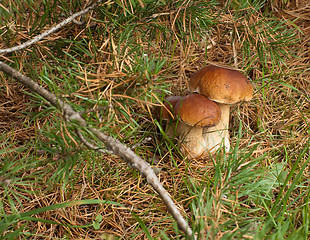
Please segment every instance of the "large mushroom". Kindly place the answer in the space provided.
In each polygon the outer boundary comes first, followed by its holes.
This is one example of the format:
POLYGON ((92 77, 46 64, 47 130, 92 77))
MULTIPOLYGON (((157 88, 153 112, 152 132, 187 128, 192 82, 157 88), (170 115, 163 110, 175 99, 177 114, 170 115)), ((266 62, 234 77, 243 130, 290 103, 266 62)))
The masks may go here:
MULTIPOLYGON (((191 94, 184 97, 170 98, 171 102, 167 98, 166 100, 169 104, 165 103, 165 106, 170 105, 174 108, 167 110, 172 110, 176 120, 173 121, 173 126, 175 133, 179 140, 179 146, 182 153, 190 158, 201 157, 214 147, 209 145, 212 141, 208 140, 208 138, 203 136, 203 128, 208 127, 215 126, 220 121, 221 115, 220 109, 217 104, 212 101, 206 97, 202 95, 198 94, 191 94), (173 101, 177 99, 177 102, 173 101)), ((165 111, 162 111, 162 117, 167 116, 165 111)), ((167 117, 168 119, 171 117, 167 117)))
POLYGON ((213 139, 217 139, 214 144, 218 144, 220 146, 221 141, 227 152, 230 148, 229 137, 229 130, 228 132, 229 123, 230 105, 238 103, 244 101, 248 101, 252 99, 253 92, 253 88, 247 77, 238 71, 228 68, 221 67, 213 65, 208 66, 203 68, 195 73, 190 77, 189 86, 189 91, 196 92, 202 94, 206 96, 218 104, 220 108, 222 113, 221 120, 215 127, 206 129, 203 136, 209 136, 210 131, 214 133, 213 139), (216 132, 219 135, 216 138, 216 132))

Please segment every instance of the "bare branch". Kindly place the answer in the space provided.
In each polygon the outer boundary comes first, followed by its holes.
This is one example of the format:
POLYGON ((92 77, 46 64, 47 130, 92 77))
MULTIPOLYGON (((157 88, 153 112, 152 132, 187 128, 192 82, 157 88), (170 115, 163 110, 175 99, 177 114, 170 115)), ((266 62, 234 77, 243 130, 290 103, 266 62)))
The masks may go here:
POLYGON ((131 148, 133 150, 138 147, 152 140, 152 138, 150 137, 148 137, 146 138, 140 142, 133 145, 131 148))
POLYGON ((0 49, 0 54, 5 54, 23 49, 39 41, 45 37, 55 32, 59 29, 75 19, 76 18, 82 15, 83 15, 96 7, 102 0, 98 0, 88 7, 76 13, 75 13, 58 24, 50 29, 27 41, 20 45, 10 48, 4 49, 0 49))
MULTIPOLYGON (((81 127, 83 127, 94 134, 97 138, 105 144, 108 150, 114 154, 119 156, 132 167, 136 169, 145 177, 148 182, 160 196, 166 205, 169 211, 177 222, 181 230, 185 232, 189 236, 194 236, 191 228, 181 214, 166 190, 163 187, 153 170, 148 163, 138 156, 129 148, 124 145, 118 140, 104 134, 96 128, 88 127, 86 122, 79 113, 75 112, 71 106, 55 96, 54 94, 48 91, 32 80, 6 64, 0 61, 0 70, 12 77, 23 84, 31 90, 47 100, 52 105, 61 110, 65 119, 69 122, 73 120, 77 121, 81 127)), ((86 145, 92 149, 96 149, 96 147, 86 141, 82 134, 78 130, 77 132, 82 142, 86 143, 86 145)))

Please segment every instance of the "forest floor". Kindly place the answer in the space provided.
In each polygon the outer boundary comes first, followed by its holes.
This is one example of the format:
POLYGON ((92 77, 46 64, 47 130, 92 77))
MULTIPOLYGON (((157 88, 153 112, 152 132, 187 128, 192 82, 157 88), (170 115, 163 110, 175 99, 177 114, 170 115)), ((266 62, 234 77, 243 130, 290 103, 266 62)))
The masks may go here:
MULTIPOLYGON (((281 228, 284 237, 300 234, 309 238, 309 190, 310 168, 309 159, 310 107, 310 5, 305 1, 292 1, 288 5, 275 0, 269 7, 274 18, 285 23, 285 29, 275 28, 274 35, 260 33, 268 30, 254 22, 266 21, 262 13, 258 13, 249 17, 241 14, 238 18, 233 8, 221 13, 222 5, 215 5, 212 9, 214 15, 221 14, 216 25, 208 36, 197 36, 194 42, 187 36, 181 42, 178 35, 173 36, 170 55, 161 49, 163 40, 160 35, 148 45, 140 41, 138 33, 133 31, 138 50, 126 46, 112 31, 100 40, 101 28, 105 21, 95 20, 100 14, 90 16, 86 28, 76 24, 65 27, 26 50, 0 57, 4 61, 69 101, 79 110, 104 107, 102 111, 94 111, 86 114, 86 118, 98 127, 129 146, 142 142, 134 151, 144 159, 149 161, 159 173, 158 177, 184 215, 201 238, 218 239, 230 238, 253 239, 259 236, 258 230, 267 235, 279 234, 281 228), (160 132, 154 111, 166 95, 188 95, 187 85, 190 75, 210 63, 215 63, 238 68, 250 78, 255 90, 252 101, 231 107, 230 131, 233 150, 225 158, 221 154, 208 158, 188 160, 179 153, 174 141, 167 141, 160 132), (280 40, 278 36, 286 34, 286 29, 293 31, 295 35, 288 45, 284 42, 269 49, 280 40), (281 57, 270 54, 275 48, 282 48, 281 57), (66 49, 66 54, 59 53, 61 47, 66 49), (266 197, 265 202, 257 198, 266 197)), ((25 88, 0 72, 0 189, 0 221, 9 215, 69 202, 67 206, 38 212, 30 217, 16 219, 2 232, 2 236, 37 239, 166 239, 178 239, 182 236, 162 201, 137 171, 130 168, 118 156, 94 153, 81 144, 61 118, 61 114, 25 88), (106 204, 92 204, 70 205, 70 201, 100 199, 108 200, 106 204)), ((0 37, 0 48, 16 45, 28 39, 31 18, 28 11, 21 11, 21 16, 17 16, 11 23, 12 32, 19 30, 10 41, 6 40, 3 25, 0 37)), ((186 11, 180 10, 180 22, 174 21, 163 7, 160 24, 166 24, 173 29, 175 24, 181 23, 186 11)), ((41 29, 46 29, 56 23, 57 18, 53 18, 41 29)))

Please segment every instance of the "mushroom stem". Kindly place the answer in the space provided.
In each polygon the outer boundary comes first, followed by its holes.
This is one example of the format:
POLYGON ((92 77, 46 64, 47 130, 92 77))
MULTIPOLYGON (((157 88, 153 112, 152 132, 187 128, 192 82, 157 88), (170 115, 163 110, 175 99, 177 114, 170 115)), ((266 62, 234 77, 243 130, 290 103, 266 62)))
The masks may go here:
POLYGON ((219 124, 222 124, 223 135, 225 138, 229 139, 229 120, 230 110, 230 106, 231 105, 227 104, 218 103, 219 108, 220 106, 221 112, 221 119, 219 124))
POLYGON ((202 135, 203 129, 203 127, 195 126, 191 126, 186 124, 181 121, 179 121, 176 129, 176 133, 179 138, 180 149, 183 154, 187 155, 190 159, 194 158, 199 157, 204 153, 206 149, 205 148, 206 143, 205 140, 202 135))
POLYGON ((228 132, 229 123, 230 105, 227 104, 217 103, 221 110, 221 119, 219 123, 215 126, 213 127, 204 128, 203 131, 203 137, 206 143, 206 148, 211 152, 209 153, 214 153, 220 146, 225 147, 227 153, 230 149, 229 130, 228 132))

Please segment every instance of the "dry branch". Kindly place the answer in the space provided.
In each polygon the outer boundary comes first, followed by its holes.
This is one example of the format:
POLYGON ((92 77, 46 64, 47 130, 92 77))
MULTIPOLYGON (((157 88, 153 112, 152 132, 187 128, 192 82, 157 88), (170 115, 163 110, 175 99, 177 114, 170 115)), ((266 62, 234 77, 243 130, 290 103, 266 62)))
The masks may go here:
POLYGON ((10 48, 4 49, 0 49, 0 54, 5 54, 20 50, 32 45, 33 44, 41 40, 45 37, 55 32, 62 27, 66 25, 72 21, 76 18, 85 14, 96 7, 102 0, 98 0, 96 1, 88 7, 76 13, 75 13, 61 22, 55 26, 31 39, 28 41, 27 41, 20 45, 10 48))
MULTIPOLYGON (((118 140, 106 135, 97 129, 87 126, 87 122, 83 119, 79 113, 73 110, 71 106, 55 96, 54 94, 48 91, 28 77, 0 61, 0 70, 6 73, 10 76, 24 85, 32 91, 38 94, 45 99, 52 105, 59 109, 63 114, 64 119, 69 123, 71 121, 77 121, 79 125, 94 134, 100 141, 104 143, 107 149, 114 154, 119 156, 132 167, 136 169, 145 177, 148 182, 160 196, 166 205, 169 211, 177 222, 181 230, 185 232, 188 236, 192 236, 193 233, 190 227, 179 211, 168 193, 163 187, 153 170, 148 163, 138 156, 129 148, 124 145, 118 140)), ((82 136, 78 130, 77 131, 78 135, 83 143, 92 149, 97 149, 92 144, 88 143, 86 139, 82 136)))
MULTIPOLYGON (((73 120, 77 121, 80 126, 86 128, 86 130, 92 132, 100 141, 104 143, 108 151, 109 152, 119 156, 131 166, 139 171, 145 177, 147 181, 155 190, 163 200, 169 211, 177 222, 181 230, 185 232, 189 236, 193 235, 192 231, 190 227, 179 211, 168 193, 163 187, 153 170, 148 163, 135 154, 132 150, 124 145, 119 141, 106 135, 98 130, 87 126, 87 122, 83 119, 79 113, 74 111, 71 106, 55 96, 55 95, 42 87, 31 79, 4 63, 0 61, 0 70, 6 73, 10 76, 24 85, 32 91, 38 94, 62 112, 64 118, 68 123, 73 120)), ((74 14, 50 29, 22 44, 11 48, 4 49, 0 49, 0 54, 4 54, 20 50, 30 46, 64 26, 75 19, 77 17, 82 15, 95 8, 102 0, 98 0, 88 7, 81 11, 74 14)), ((106 151, 93 145, 86 140, 80 131, 76 128, 76 133, 80 140, 89 148, 101 152, 106 152, 106 151)))

